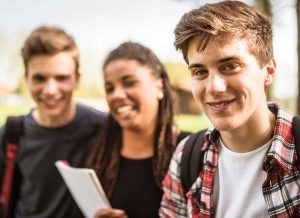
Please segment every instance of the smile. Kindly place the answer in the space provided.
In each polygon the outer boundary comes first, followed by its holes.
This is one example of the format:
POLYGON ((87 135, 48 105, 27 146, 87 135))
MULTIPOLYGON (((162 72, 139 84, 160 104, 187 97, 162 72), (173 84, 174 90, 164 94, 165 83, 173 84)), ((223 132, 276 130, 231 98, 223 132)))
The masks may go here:
POLYGON ((48 108, 54 108, 58 105, 60 101, 43 101, 42 103, 48 108))
POLYGON ((211 108, 212 109, 217 112, 222 112, 228 109, 232 104, 235 100, 235 99, 231 100, 227 100, 225 101, 213 102, 207 103, 211 108))
POLYGON ((134 110, 133 106, 127 105, 126 106, 122 106, 118 108, 116 109, 118 110, 116 110, 119 115, 125 115, 129 113, 134 110))

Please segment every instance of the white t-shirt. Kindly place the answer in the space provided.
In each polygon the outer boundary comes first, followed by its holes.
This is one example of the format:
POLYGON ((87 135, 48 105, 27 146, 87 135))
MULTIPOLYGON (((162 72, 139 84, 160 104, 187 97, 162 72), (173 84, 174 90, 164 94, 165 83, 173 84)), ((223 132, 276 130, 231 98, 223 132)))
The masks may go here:
POLYGON ((265 172, 262 169, 263 160, 270 145, 271 141, 259 148, 253 151, 245 153, 239 153, 231 151, 225 146, 220 139, 218 166, 214 180, 213 197, 213 206, 215 210, 215 218, 261 218, 268 217, 267 208, 262 192, 262 186, 267 176, 265 172))

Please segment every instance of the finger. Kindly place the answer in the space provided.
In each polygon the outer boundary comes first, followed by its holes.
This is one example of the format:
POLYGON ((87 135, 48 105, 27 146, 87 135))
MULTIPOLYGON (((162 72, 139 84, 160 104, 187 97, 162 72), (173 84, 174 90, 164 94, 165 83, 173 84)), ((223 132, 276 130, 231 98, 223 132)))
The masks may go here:
POLYGON ((117 209, 105 208, 107 209, 101 209, 98 211, 96 213, 94 217, 95 218, 126 218, 127 216, 125 212, 125 211, 117 209))

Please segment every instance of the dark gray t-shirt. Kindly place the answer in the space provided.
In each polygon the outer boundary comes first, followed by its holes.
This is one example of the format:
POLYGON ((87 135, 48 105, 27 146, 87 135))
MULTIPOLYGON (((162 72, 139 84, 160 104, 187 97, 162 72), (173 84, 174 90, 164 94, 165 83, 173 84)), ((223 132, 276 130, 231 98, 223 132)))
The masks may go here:
MULTIPOLYGON (((17 218, 72 218, 83 217, 67 189, 59 173, 54 164, 55 160, 67 160, 72 166, 79 167, 83 166, 86 156, 90 148, 95 142, 97 136, 105 122, 106 114, 82 105, 77 105, 76 111, 76 115, 73 121, 65 126, 57 128, 46 128, 37 124, 31 113, 25 116, 24 125, 24 133, 20 140, 20 146, 17 161, 22 177, 20 189, 20 193, 15 214, 17 218)), ((0 156, 0 165, 3 165, 3 152, 0 156)))

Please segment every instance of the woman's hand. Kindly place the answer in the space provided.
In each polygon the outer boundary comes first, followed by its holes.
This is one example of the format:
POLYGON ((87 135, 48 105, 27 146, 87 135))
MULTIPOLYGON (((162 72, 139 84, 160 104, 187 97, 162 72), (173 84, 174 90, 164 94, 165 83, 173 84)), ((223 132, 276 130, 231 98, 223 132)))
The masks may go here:
POLYGON ((127 218, 127 216, 125 212, 125 211, 118 209, 107 208, 105 209, 101 209, 95 214, 94 218, 127 218))

